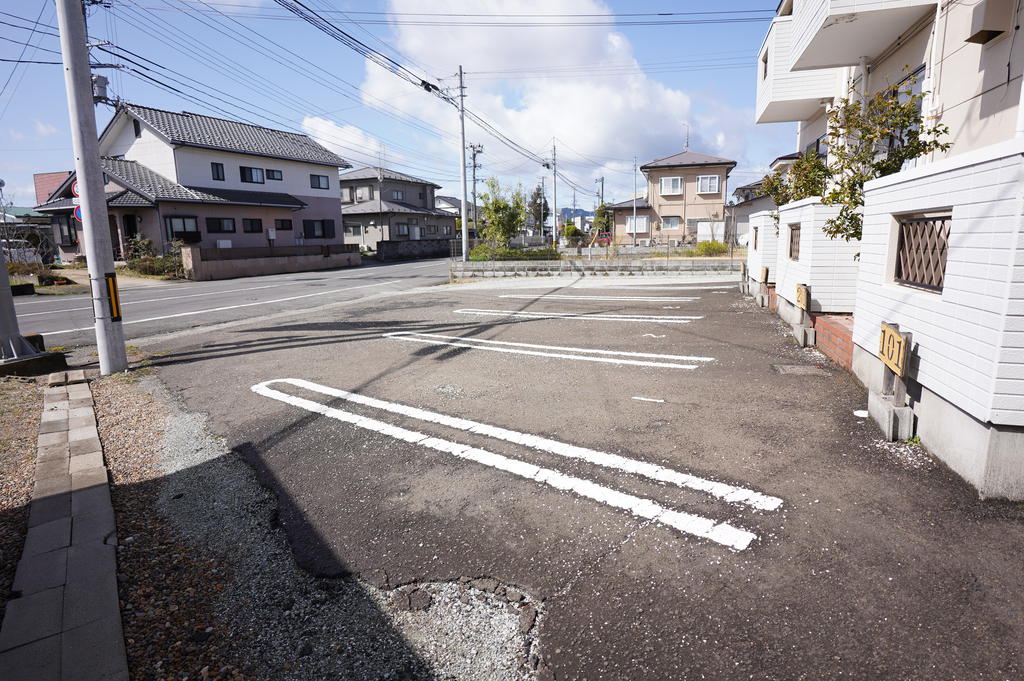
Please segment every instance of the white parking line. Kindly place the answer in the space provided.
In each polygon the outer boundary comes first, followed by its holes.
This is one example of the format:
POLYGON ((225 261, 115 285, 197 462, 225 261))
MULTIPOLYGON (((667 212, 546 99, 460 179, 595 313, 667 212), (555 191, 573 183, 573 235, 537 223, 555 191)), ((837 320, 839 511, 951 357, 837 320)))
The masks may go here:
MULTIPOLYGON (((179 313, 141 319, 130 319, 121 323, 126 324, 135 324, 173 318, 218 312, 222 311, 301 299, 332 294, 343 293, 354 290, 397 283, 402 280, 390 281, 345 288, 334 289, 327 291, 249 303, 179 313)), ((46 336, 93 330, 93 326, 46 332, 46 336)))
POLYGON ((637 396, 635 396, 631 399, 639 401, 659 403, 664 403, 665 401, 664 399, 652 398, 637 396))
POLYGON ((634 296, 579 296, 556 294, 548 294, 536 296, 516 294, 507 294, 498 296, 501 298, 522 299, 541 300, 550 299, 584 301, 620 301, 643 302, 692 302, 700 299, 698 297, 670 297, 650 296, 646 297, 634 296))
POLYGON ((662 316, 658 315, 624 315, 602 314, 516 311, 517 310, 462 309, 456 309, 454 313, 477 315, 533 318, 572 319, 588 321, 652 322, 657 323, 688 323, 695 320, 703 319, 703 316, 683 315, 662 316))
POLYGON ((603 504, 628 511, 636 516, 657 522, 689 535, 707 539, 738 551, 743 550, 756 538, 756 534, 723 522, 719 523, 708 518, 666 508, 651 500, 618 491, 579 477, 570 476, 553 469, 542 467, 485 450, 431 436, 365 417, 272 389, 268 385, 280 382, 292 382, 291 378, 257 384, 251 388, 255 393, 362 428, 498 469, 564 491, 568 491, 603 504))
POLYGON ((675 361, 702 362, 715 361, 710 357, 670 355, 542 345, 413 332, 394 332, 383 334, 384 337, 428 344, 452 346, 506 353, 548 357, 584 361, 665 368, 696 369, 699 365, 674 363, 675 361), (663 361, 646 361, 626 358, 644 358, 663 361), (530 348, 533 350, 515 349, 517 348, 530 348))
POLYGON ((460 418, 453 417, 409 406, 377 399, 299 379, 286 378, 268 381, 259 385, 266 386, 275 383, 284 383, 348 401, 388 411, 412 418, 486 436, 572 459, 580 459, 596 465, 646 477, 659 482, 668 482, 681 487, 703 492, 727 502, 742 504, 761 510, 774 510, 782 504, 782 499, 744 488, 710 480, 657 465, 603 452, 460 418))

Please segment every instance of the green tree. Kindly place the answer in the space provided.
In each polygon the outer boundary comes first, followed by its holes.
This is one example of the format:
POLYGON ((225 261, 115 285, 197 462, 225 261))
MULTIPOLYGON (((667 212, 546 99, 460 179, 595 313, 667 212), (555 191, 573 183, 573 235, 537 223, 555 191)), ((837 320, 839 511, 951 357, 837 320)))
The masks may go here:
POLYGON ((478 231, 481 237, 498 245, 505 246, 522 230, 526 222, 527 203, 521 184, 513 190, 504 190, 497 179, 492 177, 486 181, 487 191, 480 195, 482 206, 480 217, 482 224, 478 231))
POLYGON ((540 184, 533 189, 529 199, 529 214, 536 229, 540 229, 550 214, 550 209, 540 184))
MULTIPOLYGON (((778 207, 810 197, 821 196, 825 193, 830 174, 827 166, 817 153, 809 151, 795 161, 788 170, 776 169, 772 174, 765 176, 762 182, 762 191, 773 199, 778 207)), ((772 215, 777 227, 779 218, 777 209, 772 215)))
POLYGON ((596 239, 598 234, 612 231, 611 215, 606 205, 603 203, 597 207, 591 228, 591 233, 594 234, 594 239, 596 239))

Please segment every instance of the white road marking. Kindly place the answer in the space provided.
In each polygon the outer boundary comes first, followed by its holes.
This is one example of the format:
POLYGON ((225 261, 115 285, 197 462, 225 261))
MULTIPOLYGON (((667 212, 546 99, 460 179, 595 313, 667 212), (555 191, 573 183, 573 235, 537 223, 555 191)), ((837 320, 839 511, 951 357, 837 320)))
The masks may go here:
POLYGON ((672 309, 681 309, 681 306, 662 306, 662 309, 667 309, 665 310, 672 309))
MULTIPOLYGON (((399 282, 399 279, 390 281, 345 288, 331 289, 331 290, 289 297, 221 307, 179 313, 141 319, 131 319, 121 322, 125 324, 135 324, 173 318, 218 312, 241 308, 256 306, 333 294, 344 293, 349 291, 372 287, 387 285, 399 282)), ((93 330, 93 326, 45 332, 46 336, 93 330)))
POLYGON ((652 398, 637 396, 632 397, 632 399, 635 400, 647 402, 664 403, 665 401, 664 399, 652 398))
POLYGON ((626 358, 646 358, 650 360, 663 360, 709 362, 715 359, 710 357, 671 355, 542 345, 481 339, 447 335, 407 332, 394 332, 383 334, 387 338, 430 344, 444 345, 499 352, 586 361, 666 368, 697 369, 697 364, 680 364, 669 361, 645 361, 626 358), (515 349, 517 348, 531 348, 532 350, 515 349), (582 356, 588 354, 605 356, 582 356))
POLYGON ((420 269, 430 267, 436 267, 437 265, 444 264, 440 261, 437 261, 427 264, 410 267, 409 269, 420 269))
MULTIPOLYGON (((651 290, 672 290, 676 291, 695 290, 718 290, 733 289, 737 287, 732 284, 718 284, 714 285, 630 285, 626 288, 632 289, 651 290)), ((608 288, 615 288, 615 284, 609 284, 608 288)))
POLYGON ((501 298, 543 300, 548 299, 587 301, 622 301, 645 302, 692 302, 700 299, 691 295, 690 297, 630 296, 579 296, 555 294, 544 294, 536 296, 516 294, 507 294, 498 296, 501 298))
POLYGON ((657 465, 603 452, 460 418, 453 417, 397 403, 390 402, 322 385, 302 379, 287 378, 268 381, 260 385, 266 386, 272 383, 284 383, 359 404, 388 411, 412 418, 486 436, 572 459, 578 459, 600 466, 646 477, 659 482, 666 482, 705 493, 731 503, 744 504, 760 510, 774 510, 782 504, 782 499, 744 488, 703 478, 657 465))
MULTIPOLYGON (((585 479, 567 475, 556 470, 542 467, 485 450, 431 436, 365 417, 272 389, 268 385, 282 381, 268 381, 251 387, 255 393, 371 431, 452 455, 516 475, 564 491, 568 491, 603 504, 628 511, 636 516, 662 524, 686 534, 710 540, 738 551, 746 549, 757 535, 724 522, 720 523, 708 518, 665 508, 652 500, 617 491, 585 479)), ((293 379, 281 379, 287 383, 293 379)))
POLYGON ((703 319, 703 316, 683 315, 664 316, 656 315, 625 315, 547 312, 534 312, 510 310, 466 309, 456 309, 454 313, 490 316, 501 316, 533 318, 570 319, 589 321, 651 322, 656 323, 689 323, 695 320, 703 319))
MULTIPOLYGON (((198 297, 271 288, 279 288, 284 285, 297 285, 295 284, 275 284, 271 285, 243 288, 213 291, 209 292, 140 300, 124 301, 120 302, 122 307, 129 305, 154 302, 171 301, 180 299, 198 297)), ((90 311, 94 309, 90 306, 89 307, 73 308, 69 308, 32 313, 20 314, 19 317, 27 317, 68 312, 83 311, 90 311)))
POLYGON ((664 338, 667 336, 664 334, 659 335, 648 333, 646 333, 641 336, 644 337, 660 338, 664 338))

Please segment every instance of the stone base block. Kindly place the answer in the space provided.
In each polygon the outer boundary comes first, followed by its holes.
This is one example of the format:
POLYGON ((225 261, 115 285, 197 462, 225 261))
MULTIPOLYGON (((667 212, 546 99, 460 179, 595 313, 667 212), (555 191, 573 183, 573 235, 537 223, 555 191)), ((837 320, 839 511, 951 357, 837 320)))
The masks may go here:
POLYGON ((791 327, 794 337, 799 345, 802 347, 810 347, 815 345, 816 341, 816 333, 814 328, 798 325, 792 325, 791 327))
POLYGON ((26 358, 0 363, 0 376, 34 376, 64 370, 68 367, 63 353, 53 352, 46 352, 26 358))
POLYGON ((868 400, 868 409, 870 417, 879 425, 884 437, 887 441, 907 440, 914 435, 914 413, 911 407, 895 405, 890 396, 885 396, 869 391, 868 400))

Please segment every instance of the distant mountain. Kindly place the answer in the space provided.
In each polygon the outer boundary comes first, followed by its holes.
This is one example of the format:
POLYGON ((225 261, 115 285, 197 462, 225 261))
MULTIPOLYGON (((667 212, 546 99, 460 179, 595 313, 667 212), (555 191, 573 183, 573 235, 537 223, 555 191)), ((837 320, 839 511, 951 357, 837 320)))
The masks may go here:
POLYGON ((561 219, 567 219, 580 216, 593 217, 596 213, 580 208, 576 208, 575 211, 569 207, 564 207, 560 209, 561 219))

